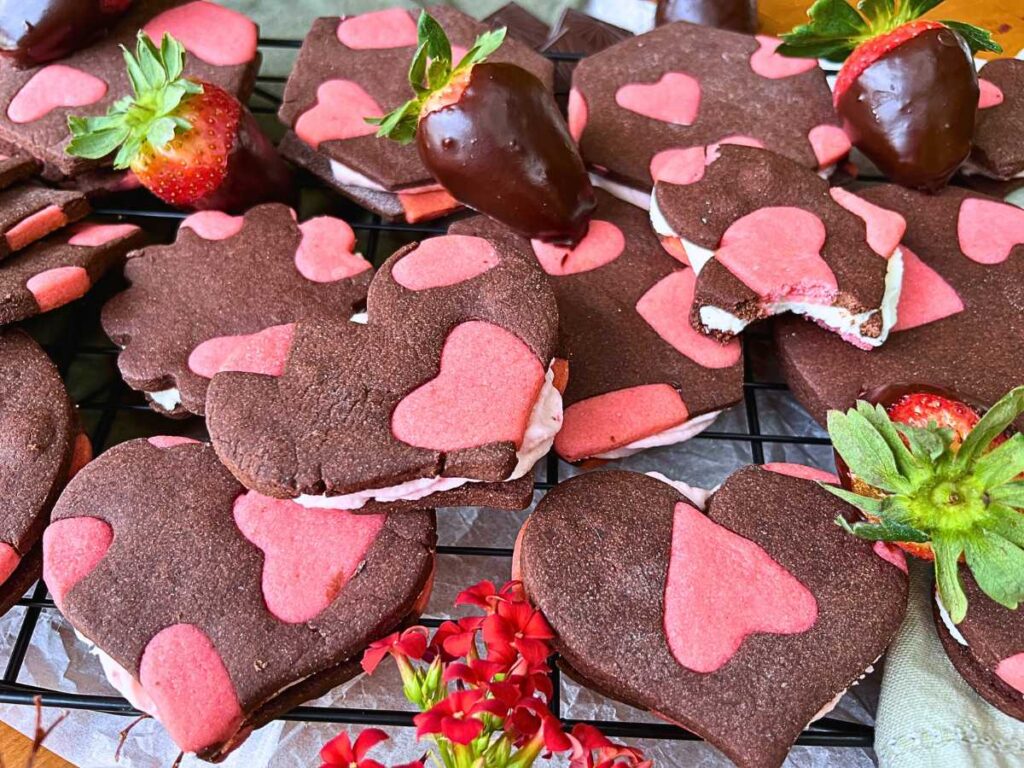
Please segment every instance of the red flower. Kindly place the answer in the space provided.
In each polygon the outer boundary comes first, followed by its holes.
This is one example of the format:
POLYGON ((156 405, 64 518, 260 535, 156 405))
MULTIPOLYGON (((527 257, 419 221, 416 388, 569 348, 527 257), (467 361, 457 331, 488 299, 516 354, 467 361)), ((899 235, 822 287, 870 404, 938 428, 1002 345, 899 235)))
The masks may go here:
POLYGON ((496 700, 484 698, 484 693, 479 690, 452 691, 447 697, 429 710, 414 717, 414 721, 417 727, 417 739, 429 734, 440 734, 452 742, 458 744, 469 744, 483 732, 484 724, 477 716, 486 713, 503 718, 507 711, 496 700))
POLYGON ((493 679, 499 674, 503 673, 506 669, 504 665, 484 659, 474 659, 468 663, 454 662, 446 665, 443 679, 445 683, 459 681, 471 688, 491 688, 493 679))
POLYGON ((509 664, 514 664, 516 655, 521 655, 530 667, 544 664, 553 651, 548 642, 555 636, 541 613, 525 602, 498 601, 495 605, 495 612, 484 619, 482 635, 490 656, 509 664))
POLYGON ((569 750, 573 745, 563 730, 560 722, 550 711, 544 702, 536 698, 527 698, 520 701, 506 719, 505 730, 512 738, 514 744, 518 747, 533 739, 539 735, 545 749, 549 752, 563 752, 569 750))
POLYGON ((350 742, 349 733, 343 732, 323 746, 320 752, 322 763, 321 768, 385 768, 382 764, 374 760, 364 758, 365 754, 375 746, 388 739, 387 734, 379 729, 365 729, 357 738, 354 745, 350 742))
POLYGON ((488 613, 493 612, 495 605, 500 601, 525 602, 526 596, 521 581, 508 581, 499 591, 491 581, 484 580, 460 593, 455 600, 456 605, 471 605, 485 609, 488 613))
POLYGON ((586 724, 577 724, 568 739, 572 746, 572 752, 570 758, 570 768, 652 768, 654 761, 644 760, 642 751, 614 743, 594 727, 586 724))
POLYGON ((553 691, 551 679, 546 672, 535 671, 527 674, 513 674, 500 681, 492 682, 487 688, 493 696, 512 708, 525 699, 537 699, 538 695, 544 702, 551 698, 553 691))
POLYGON ((477 634, 483 621, 483 617, 467 617, 454 621, 445 621, 436 631, 431 642, 431 649, 446 662, 469 656, 471 651, 475 647, 477 634))
POLYGON ((416 626, 405 630, 400 633, 394 633, 371 644, 364 653, 362 661, 362 667, 367 674, 372 674, 386 656, 390 654, 397 659, 407 659, 422 660, 426 653, 428 645, 427 640, 427 628, 416 626))

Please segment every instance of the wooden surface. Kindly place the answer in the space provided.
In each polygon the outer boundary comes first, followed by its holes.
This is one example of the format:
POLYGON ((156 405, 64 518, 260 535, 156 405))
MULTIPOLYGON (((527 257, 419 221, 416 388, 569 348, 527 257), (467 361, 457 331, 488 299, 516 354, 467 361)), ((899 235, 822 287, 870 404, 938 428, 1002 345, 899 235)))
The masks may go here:
MULTIPOLYGON (((928 16, 932 18, 964 20, 987 28, 995 33, 996 38, 1004 48, 1007 56, 1013 56, 1024 48, 1024 0, 948 0, 928 16)), ((799 0, 760 0, 762 31, 768 34, 777 34, 788 30, 806 19, 805 11, 810 3, 799 0)), ((6 768, 23 768, 28 757, 30 744, 29 739, 0 722, 0 751, 6 768)), ((44 750, 36 758, 35 768, 75 768, 70 764, 44 750)))

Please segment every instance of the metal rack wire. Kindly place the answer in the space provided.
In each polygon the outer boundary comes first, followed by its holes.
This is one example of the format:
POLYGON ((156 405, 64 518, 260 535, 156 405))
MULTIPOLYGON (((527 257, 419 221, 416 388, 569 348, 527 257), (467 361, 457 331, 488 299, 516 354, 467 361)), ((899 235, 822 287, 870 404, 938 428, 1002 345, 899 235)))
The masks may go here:
MULTIPOLYGON (((53 358, 76 401, 96 454, 125 439, 183 429, 201 429, 200 421, 174 422, 152 414, 140 395, 130 390, 117 373, 116 358, 119 351, 103 334, 98 321, 102 304, 125 285, 120 275, 109 275, 83 300, 25 324, 53 358)), ((24 610, 0 683, 0 703, 31 706, 38 695, 44 706, 99 712, 128 717, 140 714, 125 700, 116 696, 88 695, 40 688, 18 681, 42 613, 57 610, 41 581, 18 603, 24 610)), ((324 191, 312 177, 302 179, 301 218, 327 212, 343 217, 357 232, 363 254, 378 267, 401 243, 445 232, 444 222, 419 225, 390 223, 324 191)), ((766 445, 828 446, 828 439, 820 435, 763 433, 758 410, 758 394, 785 393, 786 386, 754 365, 751 350, 770 344, 768 337, 755 334, 746 343, 743 409, 747 432, 707 430, 694 439, 701 441, 731 441, 747 444, 753 462, 764 463, 766 445)), ((96 214, 143 225, 154 239, 170 242, 182 214, 156 204, 152 198, 131 194, 107 202, 96 214)), ((413 712, 333 706, 300 706, 282 717, 286 720, 368 726, 412 727, 413 712)), ((874 743, 872 727, 826 718, 808 726, 796 743, 802 746, 869 747, 874 743)), ((578 720, 566 717, 565 723, 587 722, 598 726, 609 736, 624 739, 695 740, 699 738, 673 725, 645 722, 578 720)), ((273 115, 281 98, 276 94, 286 78, 260 75, 250 104, 257 115, 273 115)), ((439 546, 438 554, 468 557, 511 558, 512 548, 492 546, 439 546)), ((536 482, 536 491, 543 492, 557 485, 564 468, 552 453, 536 482)), ((261 49, 299 49, 301 40, 261 39, 261 49)), ((558 669, 554 670, 554 712, 563 713, 558 669)), ((578 54, 551 54, 553 60, 576 61, 578 54)), ((441 619, 427 617, 422 623, 437 627, 441 619)))

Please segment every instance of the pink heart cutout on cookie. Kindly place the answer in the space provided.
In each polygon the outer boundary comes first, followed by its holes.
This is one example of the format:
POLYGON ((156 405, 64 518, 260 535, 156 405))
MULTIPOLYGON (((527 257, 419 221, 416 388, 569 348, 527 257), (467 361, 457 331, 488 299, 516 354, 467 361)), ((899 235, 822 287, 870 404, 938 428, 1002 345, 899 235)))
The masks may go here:
POLYGON ((191 214, 182 221, 179 229, 190 229, 203 239, 214 241, 226 240, 238 234, 244 226, 244 216, 234 216, 220 211, 208 210, 191 214))
POLYGON ((959 212, 958 225, 958 236, 961 249, 967 257, 981 264, 992 265, 1004 262, 1016 246, 1024 244, 1024 210, 1005 203, 977 198, 968 198, 963 201, 959 212))
POLYGON ((1024 693, 1024 653, 1020 653, 1000 661, 995 670, 996 675, 1008 685, 1012 687, 1019 692, 1024 693))
POLYGON ((151 39, 159 43, 165 33, 169 34, 179 40, 189 53, 209 64, 216 66, 235 66, 249 63, 256 56, 258 43, 258 31, 254 22, 241 13, 206 0, 197 0, 190 3, 167 10, 155 17, 145 25, 144 30, 151 39))
POLYGON ((898 213, 885 209, 839 187, 833 187, 829 191, 833 199, 840 205, 863 220, 866 226, 868 244, 879 255, 888 258, 899 245, 906 231, 907 225, 906 220, 898 213))
POLYGON ((895 332, 907 330, 940 320, 963 311, 965 307, 955 289, 937 272, 904 246, 902 250, 903 254, 903 282, 897 310, 897 321, 892 330, 895 332))
POLYGON ((751 69, 760 76, 769 79, 781 79, 799 75, 817 68, 819 63, 814 59, 785 57, 775 52, 782 43, 780 39, 764 35, 756 35, 759 46, 758 50, 753 53, 750 59, 751 69))
POLYGON ((314 282, 328 283, 352 277, 372 267, 361 255, 355 253, 356 237, 351 227, 346 222, 333 217, 323 216, 308 220, 299 225, 303 236, 295 256, 296 268, 303 277, 314 282))
POLYGON ((360 565, 384 524, 384 515, 366 515, 331 509, 307 509, 290 500, 272 498, 249 492, 236 499, 233 514, 236 525, 247 539, 262 550, 265 558, 262 577, 262 591, 267 607, 274 616, 286 623, 302 623, 313 619, 329 606, 360 565))
POLYGON ((190 354, 188 362, 190 370, 199 375, 209 378, 222 371, 234 371, 279 376, 284 372, 294 333, 294 323, 270 327, 253 334, 218 337, 201 343, 190 354))
POLYGON ((30 277, 26 283, 27 289, 32 293, 41 312, 46 312, 62 306, 85 295, 91 286, 88 272, 81 266, 64 266, 50 269, 30 277))
POLYGON ((714 522, 690 505, 680 502, 675 507, 669 568, 665 591, 665 632, 672 655, 685 668, 702 673, 714 672, 727 664, 748 636, 755 633, 794 634, 808 631, 817 621, 818 607, 814 595, 760 546, 714 522))
POLYGON ((621 230, 609 221, 594 220, 590 223, 586 236, 573 248, 559 246, 537 240, 531 241, 532 248, 544 271, 549 275, 562 276, 586 272, 602 267, 618 258, 625 249, 625 238, 621 230))
POLYGON ((697 118, 701 99, 701 88, 697 79, 685 73, 679 72, 667 72, 655 83, 630 83, 619 88, 615 97, 616 103, 622 108, 653 119, 672 124, 686 126, 693 125, 697 118))
POLYGON ((579 89, 574 88, 570 91, 567 109, 569 133, 578 144, 586 127, 588 120, 588 109, 586 101, 579 89))
POLYGON ((113 531, 106 522, 93 517, 78 517, 55 521, 47 527, 43 535, 44 559, 44 580, 57 606, 61 607, 68 592, 97 566, 106 554, 113 540, 113 531))
POLYGON ((820 168, 824 169, 834 165, 850 153, 852 143, 848 135, 840 126, 824 124, 814 127, 809 131, 808 138, 820 168))
POLYGON ((7 115, 12 122, 22 124, 39 120, 54 110, 66 107, 79 107, 91 105, 103 99, 107 92, 107 84, 102 80, 79 69, 61 64, 51 64, 39 70, 21 87, 9 104, 7 115))
POLYGON ((317 88, 317 102, 312 108, 302 114, 295 123, 294 131, 304 142, 317 149, 322 142, 332 140, 343 140, 373 135, 378 128, 365 122, 365 117, 380 117, 384 112, 375 99, 358 84, 349 80, 337 79, 324 82, 317 88))
POLYGON ((414 46, 418 43, 417 26, 408 10, 393 8, 384 10, 366 13, 344 19, 339 23, 336 34, 340 43, 353 50, 379 50, 414 46))
POLYGON ((492 244, 483 238, 464 235, 446 235, 425 240, 399 260, 392 268, 392 276, 399 285, 411 291, 419 291, 450 286, 470 280, 483 274, 498 265, 500 258, 492 244))
POLYGON ((521 443, 533 407, 545 377, 544 368, 532 350, 515 335, 496 325, 479 320, 459 324, 449 334, 442 349, 439 375, 404 397, 394 409, 391 420, 392 432, 395 438, 410 445, 441 451, 452 451, 503 442, 521 443))
POLYGON ((978 108, 982 110, 1001 105, 1005 99, 1003 91, 993 83, 983 78, 979 78, 979 86, 980 92, 978 108))

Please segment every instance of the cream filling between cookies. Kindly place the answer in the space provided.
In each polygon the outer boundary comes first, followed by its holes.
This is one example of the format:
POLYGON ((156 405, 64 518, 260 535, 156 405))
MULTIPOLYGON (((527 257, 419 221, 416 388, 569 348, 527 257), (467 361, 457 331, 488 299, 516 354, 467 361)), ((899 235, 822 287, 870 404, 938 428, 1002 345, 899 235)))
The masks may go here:
POLYGON ((713 423, 721 411, 713 411, 694 418, 663 431, 637 440, 622 446, 596 455, 592 458, 609 460, 624 458, 650 448, 661 447, 683 442, 690 439, 706 429, 713 423))
MULTIPOLYGON (((532 409, 523 440, 517 452, 517 465, 505 482, 519 479, 531 471, 538 460, 549 452, 563 421, 563 409, 561 392, 554 386, 554 369, 549 365, 542 388, 532 409)), ((298 504, 310 508, 353 510, 362 508, 368 501, 387 502, 419 500, 435 493, 454 489, 470 483, 484 482, 476 478, 439 477, 419 478, 389 487, 365 490, 343 495, 301 495, 295 499, 298 504)))
POLYGON ((966 647, 970 646, 967 641, 952 620, 937 591, 934 596, 935 602, 939 610, 939 614, 942 621, 950 635, 959 645, 966 647))
POLYGON ((674 231, 660 209, 656 193, 652 193, 649 202, 650 220, 655 231, 659 236, 676 239, 682 244, 687 256, 689 264, 696 274, 700 273, 709 260, 714 259, 714 252, 684 238, 674 231))
POLYGON ((1005 179, 992 175, 986 170, 974 163, 968 160, 960 168, 961 173, 968 176, 979 176, 999 181, 1009 181, 1013 180, 1024 179, 1024 170, 1005 179))
POLYGON ((157 717, 157 707, 139 681, 93 642, 83 635, 76 628, 75 633, 78 639, 88 647, 90 653, 98 658, 105 676, 110 685, 116 690, 135 708, 155 718, 157 717))
POLYGON ((651 193, 640 190, 619 182, 614 181, 594 172, 589 172, 589 177, 593 186, 602 189, 618 199, 645 210, 650 210, 651 193))
POLYGON ((179 388, 168 388, 168 389, 156 391, 149 391, 145 392, 149 399, 167 411, 172 411, 178 406, 182 404, 181 394, 179 388))
POLYGON ((330 163, 332 175, 339 184, 346 186, 358 187, 380 192, 393 193, 364 175, 353 169, 337 161, 332 159, 330 163))
POLYGON ((684 482, 670 479, 661 472, 651 471, 644 474, 669 485, 676 489, 692 502, 696 506, 702 510, 705 508, 707 500, 713 492, 702 488, 691 486, 684 482))

